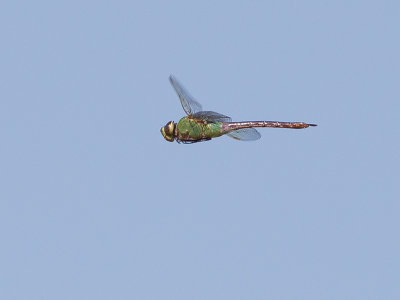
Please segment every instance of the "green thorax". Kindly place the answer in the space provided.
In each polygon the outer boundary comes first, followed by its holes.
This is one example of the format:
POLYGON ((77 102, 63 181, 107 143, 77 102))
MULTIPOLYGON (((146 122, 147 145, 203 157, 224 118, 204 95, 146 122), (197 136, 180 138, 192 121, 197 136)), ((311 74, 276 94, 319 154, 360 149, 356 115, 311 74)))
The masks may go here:
POLYGON ((186 116, 186 117, 181 118, 176 127, 176 136, 179 140, 184 141, 196 141, 204 139, 209 139, 223 135, 222 126, 222 122, 209 122, 197 119, 190 116, 186 116))

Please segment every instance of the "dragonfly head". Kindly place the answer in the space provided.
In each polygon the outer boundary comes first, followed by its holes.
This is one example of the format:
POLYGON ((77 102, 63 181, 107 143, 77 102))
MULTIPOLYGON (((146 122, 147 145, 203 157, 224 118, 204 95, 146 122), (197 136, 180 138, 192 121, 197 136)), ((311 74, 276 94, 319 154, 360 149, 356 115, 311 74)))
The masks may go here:
POLYGON ((175 135, 175 126, 174 121, 169 121, 165 126, 160 129, 162 130, 160 130, 163 136, 167 141, 172 142, 174 141, 175 135))

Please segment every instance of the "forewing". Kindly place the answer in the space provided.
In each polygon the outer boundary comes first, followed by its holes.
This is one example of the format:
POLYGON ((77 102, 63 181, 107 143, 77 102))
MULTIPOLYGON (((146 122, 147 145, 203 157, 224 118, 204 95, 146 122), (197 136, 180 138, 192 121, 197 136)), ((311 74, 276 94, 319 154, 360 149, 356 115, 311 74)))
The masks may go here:
POLYGON ((229 136, 235 139, 245 141, 249 141, 256 140, 260 139, 261 135, 255 128, 244 128, 240 129, 234 130, 226 134, 229 136))
POLYGON ((231 118, 229 117, 216 112, 210 111, 201 111, 196 113, 192 116, 198 119, 204 120, 208 122, 230 122, 231 120, 231 118))
POLYGON ((181 104, 184 110, 188 115, 192 115, 198 112, 202 111, 202 107, 200 103, 197 102, 179 82, 173 75, 170 75, 169 79, 172 85, 179 97, 181 102, 181 104))

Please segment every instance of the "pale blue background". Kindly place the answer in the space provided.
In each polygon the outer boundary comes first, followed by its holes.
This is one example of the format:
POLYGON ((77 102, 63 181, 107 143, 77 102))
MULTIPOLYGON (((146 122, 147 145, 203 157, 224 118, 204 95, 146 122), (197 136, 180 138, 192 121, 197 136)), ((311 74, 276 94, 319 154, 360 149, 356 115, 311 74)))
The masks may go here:
POLYGON ((0 167, 0 299, 400 299, 399 185, 400 5, 398 1, 3 1, 0 7, 0 167), (241 142, 225 137, 189 146, 166 142, 158 130, 168 121, 177 120, 185 114, 167 78, 172 72, 202 104, 204 108, 232 116, 234 120, 256 119, 316 122, 319 127, 302 130, 261 129, 262 139, 255 142, 241 142))

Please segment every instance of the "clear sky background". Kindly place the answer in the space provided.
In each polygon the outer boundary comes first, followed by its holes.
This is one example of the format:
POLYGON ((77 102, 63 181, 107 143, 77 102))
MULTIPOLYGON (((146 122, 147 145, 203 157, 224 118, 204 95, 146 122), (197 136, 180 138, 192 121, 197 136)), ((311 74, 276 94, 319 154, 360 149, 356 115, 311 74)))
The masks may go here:
POLYGON ((0 167, 0 299, 400 299, 399 181, 400 153, 399 131, 400 97, 400 5, 398 1, 345 1, 3 1, 0 5, 0 167), (316 122, 319 126, 302 130, 260 129, 263 138, 254 142, 241 142, 225 137, 191 145, 167 143, 158 129, 170 120, 178 121, 184 114, 178 98, 167 79, 173 73, 205 108, 231 116, 235 120, 271 120, 316 122))

